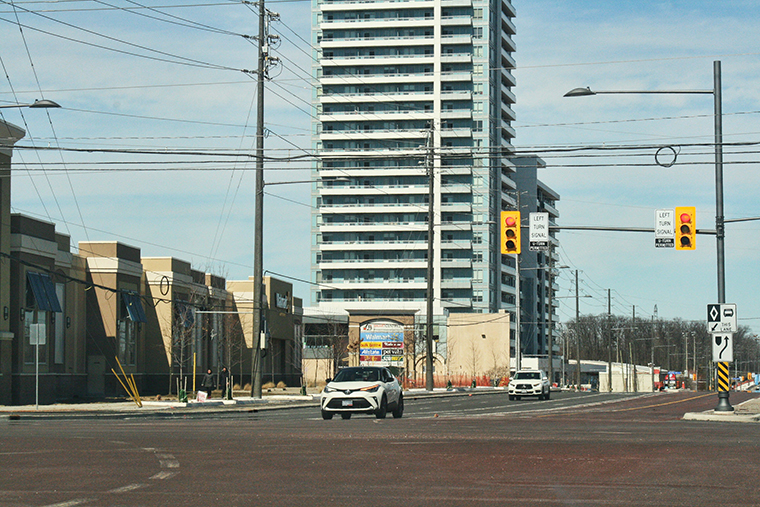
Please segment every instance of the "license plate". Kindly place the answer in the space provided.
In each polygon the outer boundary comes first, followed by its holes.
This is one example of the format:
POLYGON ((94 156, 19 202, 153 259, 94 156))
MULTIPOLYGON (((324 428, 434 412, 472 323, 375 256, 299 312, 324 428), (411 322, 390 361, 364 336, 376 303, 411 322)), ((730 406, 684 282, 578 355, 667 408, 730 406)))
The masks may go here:
POLYGON ((352 407, 353 405, 353 400, 342 400, 342 406, 345 407, 352 407))

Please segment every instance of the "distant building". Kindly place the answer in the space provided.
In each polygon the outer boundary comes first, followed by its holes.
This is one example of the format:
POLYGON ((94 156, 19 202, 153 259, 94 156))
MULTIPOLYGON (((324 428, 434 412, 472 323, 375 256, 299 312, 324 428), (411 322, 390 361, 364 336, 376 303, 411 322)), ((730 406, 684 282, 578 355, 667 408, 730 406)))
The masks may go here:
MULTIPOLYGON (((410 331, 427 311, 428 211, 433 210, 433 314, 439 323, 454 313, 509 313, 512 330, 510 357, 515 355, 516 267, 514 255, 500 255, 500 211, 520 208, 526 230, 528 211, 535 211, 534 198, 545 198, 547 205, 559 197, 536 178, 536 164, 525 169, 532 174, 532 188, 513 159, 513 112, 515 8, 506 0, 493 4, 480 0, 454 0, 407 2, 313 0, 316 85, 313 148, 319 156, 313 167, 312 274, 312 303, 320 312, 349 313, 351 347, 357 345, 359 326, 377 319, 390 320, 410 331), (430 204, 428 168, 432 170, 434 198, 430 204)), ((554 287, 538 280, 522 309, 523 330, 530 353, 545 353, 548 307, 545 294, 554 287)))

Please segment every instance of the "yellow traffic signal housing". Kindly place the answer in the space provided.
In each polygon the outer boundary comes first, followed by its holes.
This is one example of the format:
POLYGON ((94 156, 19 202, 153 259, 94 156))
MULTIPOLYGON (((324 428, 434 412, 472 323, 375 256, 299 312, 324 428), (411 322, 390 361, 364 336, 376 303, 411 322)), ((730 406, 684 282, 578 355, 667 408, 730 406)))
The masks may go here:
POLYGON ((520 254, 521 250, 520 211, 501 211, 501 254, 520 254))
POLYGON ((675 248, 678 250, 694 250, 696 246, 696 221, 695 223, 696 214, 695 207, 675 207, 675 216, 676 220, 675 229, 676 236, 675 241, 675 248))

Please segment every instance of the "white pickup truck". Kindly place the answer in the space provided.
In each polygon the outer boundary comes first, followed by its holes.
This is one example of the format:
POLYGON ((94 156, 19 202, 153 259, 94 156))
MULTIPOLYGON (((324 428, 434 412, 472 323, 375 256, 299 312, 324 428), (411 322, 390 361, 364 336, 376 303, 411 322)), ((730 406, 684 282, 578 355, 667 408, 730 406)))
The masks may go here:
POLYGON ((508 385, 508 390, 509 400, 518 400, 523 396, 537 396, 539 400, 550 400, 550 384, 546 372, 539 370, 521 370, 516 372, 514 376, 510 381, 508 385))

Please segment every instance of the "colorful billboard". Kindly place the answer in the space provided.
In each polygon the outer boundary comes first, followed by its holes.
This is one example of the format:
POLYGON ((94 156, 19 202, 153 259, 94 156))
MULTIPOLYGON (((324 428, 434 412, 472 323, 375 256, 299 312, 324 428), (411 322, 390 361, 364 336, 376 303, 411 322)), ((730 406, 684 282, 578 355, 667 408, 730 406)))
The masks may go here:
POLYGON ((360 325, 360 365, 389 366, 404 367, 404 326, 396 322, 390 321, 373 321, 360 325))

